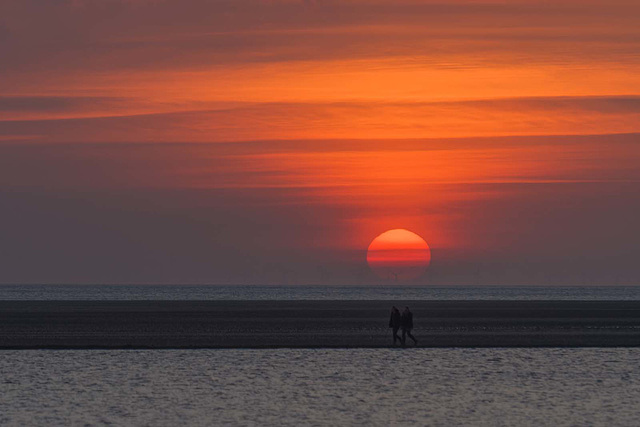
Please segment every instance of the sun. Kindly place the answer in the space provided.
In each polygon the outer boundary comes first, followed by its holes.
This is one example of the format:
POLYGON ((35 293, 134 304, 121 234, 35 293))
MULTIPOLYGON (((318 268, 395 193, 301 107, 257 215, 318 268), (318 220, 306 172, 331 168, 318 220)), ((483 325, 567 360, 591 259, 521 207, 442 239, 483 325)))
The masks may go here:
POLYGON ((381 234, 374 239, 368 247, 367 260, 369 266, 380 278, 396 282, 414 279, 424 274, 431 261, 431 251, 426 241, 417 234, 405 229, 392 229, 381 234))

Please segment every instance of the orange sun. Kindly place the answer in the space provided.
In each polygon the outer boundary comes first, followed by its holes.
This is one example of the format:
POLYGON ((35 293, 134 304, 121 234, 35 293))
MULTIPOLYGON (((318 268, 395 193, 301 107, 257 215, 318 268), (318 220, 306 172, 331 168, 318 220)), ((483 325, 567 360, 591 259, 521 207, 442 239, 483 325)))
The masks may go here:
POLYGON ((431 251, 426 241, 416 234, 405 229, 394 229, 385 232, 376 237, 368 247, 367 256, 368 265, 381 278, 393 281, 405 281, 417 278, 424 273, 431 261, 431 251))

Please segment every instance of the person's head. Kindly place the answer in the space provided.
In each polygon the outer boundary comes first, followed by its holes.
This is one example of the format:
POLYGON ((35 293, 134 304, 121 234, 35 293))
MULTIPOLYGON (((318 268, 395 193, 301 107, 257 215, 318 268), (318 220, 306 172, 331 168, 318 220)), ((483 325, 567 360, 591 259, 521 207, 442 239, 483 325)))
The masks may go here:
POLYGON ((407 312, 410 312, 409 307, 407 306, 405 306, 405 310, 403 311, 407 312))
POLYGON ((396 308, 398 307, 392 306, 391 311, 393 312, 395 312, 400 311, 396 308))

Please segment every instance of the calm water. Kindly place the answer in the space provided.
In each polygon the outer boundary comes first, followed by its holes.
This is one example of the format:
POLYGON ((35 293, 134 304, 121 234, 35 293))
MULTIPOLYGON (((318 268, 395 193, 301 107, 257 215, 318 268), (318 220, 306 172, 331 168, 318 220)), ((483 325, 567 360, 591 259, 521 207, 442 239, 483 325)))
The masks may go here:
POLYGON ((369 286, 236 286, 176 285, 0 285, 0 300, 385 300, 399 298, 407 300, 640 300, 640 286, 614 287, 485 287, 423 287, 401 286, 387 287, 369 286))
POLYGON ((640 349, 438 349, 398 350, 388 349, 332 350, 281 350, 118 351, 0 351, 0 380, 2 387, 0 425, 74 425, 115 423, 119 425, 239 424, 282 425, 425 425, 640 425, 640 349))

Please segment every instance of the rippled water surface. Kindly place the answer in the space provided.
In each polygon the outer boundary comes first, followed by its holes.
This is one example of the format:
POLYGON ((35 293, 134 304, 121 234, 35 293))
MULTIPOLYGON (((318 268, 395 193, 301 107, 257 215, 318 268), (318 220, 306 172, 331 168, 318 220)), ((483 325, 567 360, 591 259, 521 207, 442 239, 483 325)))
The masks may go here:
POLYGON ((640 286, 590 286, 578 287, 543 286, 519 287, 493 286, 450 286, 446 287, 426 286, 290 286, 237 285, 233 286, 211 285, 0 285, 0 300, 386 300, 400 298, 404 300, 603 300, 640 301, 640 286))
POLYGON ((106 423, 148 425, 210 424, 275 425, 363 425, 640 425, 640 349, 409 349, 309 350, 280 349, 276 350, 225 350, 57 351, 45 350, 0 352, 0 378, 2 393, 0 424, 21 425, 102 424, 106 423))

